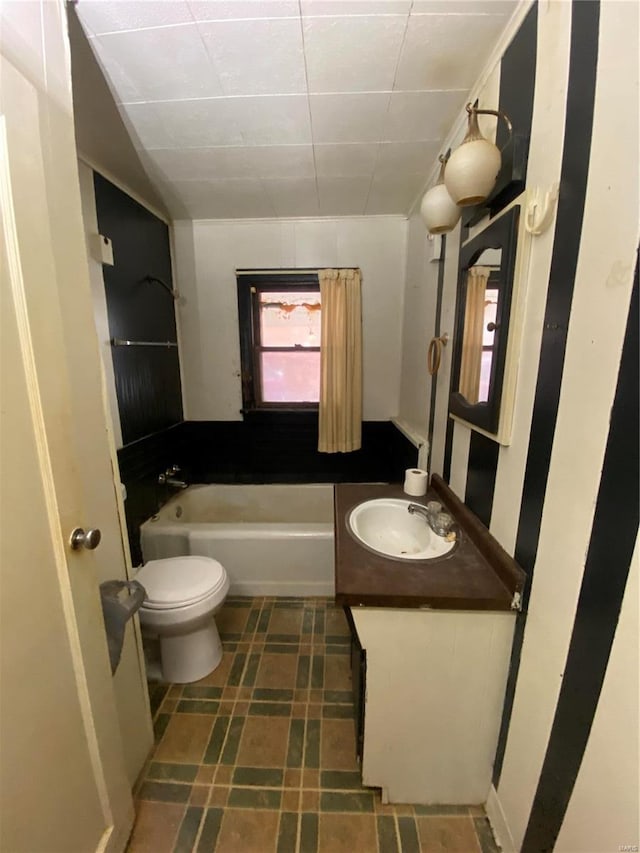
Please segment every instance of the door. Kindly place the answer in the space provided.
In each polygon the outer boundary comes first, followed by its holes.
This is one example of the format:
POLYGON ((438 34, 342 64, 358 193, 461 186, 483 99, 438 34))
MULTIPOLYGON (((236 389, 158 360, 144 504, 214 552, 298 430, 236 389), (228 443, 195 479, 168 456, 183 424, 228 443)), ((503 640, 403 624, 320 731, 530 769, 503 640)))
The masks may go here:
POLYGON ((106 646, 98 589, 99 579, 124 575, 125 565, 119 531, 95 332, 92 318, 77 179, 64 8, 58 3, 24 4, 3 2, 2 63, 0 74, 0 220, 1 325, 0 494, 1 547, 0 636, 0 788, 2 799, 1 849, 21 853, 123 850, 133 819, 133 805, 106 646), (69 534, 77 527, 103 527, 104 541, 96 551, 70 549, 69 534))

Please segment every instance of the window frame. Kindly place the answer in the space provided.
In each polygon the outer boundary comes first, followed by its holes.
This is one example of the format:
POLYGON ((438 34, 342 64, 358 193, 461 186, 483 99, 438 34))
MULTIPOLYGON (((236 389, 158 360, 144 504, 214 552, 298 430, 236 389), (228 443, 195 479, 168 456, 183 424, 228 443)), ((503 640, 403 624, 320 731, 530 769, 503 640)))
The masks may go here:
MULTIPOLYGON (((320 292, 318 273, 307 272, 285 272, 279 271, 260 273, 244 273, 239 269, 237 273, 238 315, 240 342, 242 402, 242 414, 254 412, 300 412, 304 411, 318 412, 319 403, 314 401, 294 402, 266 402, 262 400, 260 355, 263 351, 270 352, 294 352, 298 349, 294 347, 262 347, 260 337, 260 294, 267 292, 320 292)), ((320 352, 319 347, 300 347, 301 352, 320 352)))

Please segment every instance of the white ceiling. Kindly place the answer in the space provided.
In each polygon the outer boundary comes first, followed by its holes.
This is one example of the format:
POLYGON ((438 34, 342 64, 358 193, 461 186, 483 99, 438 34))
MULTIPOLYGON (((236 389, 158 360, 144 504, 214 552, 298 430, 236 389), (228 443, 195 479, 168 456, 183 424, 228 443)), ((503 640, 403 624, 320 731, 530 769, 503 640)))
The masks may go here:
POLYGON ((79 0, 77 11, 145 166, 174 217, 219 218, 407 214, 424 185, 443 141, 516 5, 516 0, 188 0, 79 0))

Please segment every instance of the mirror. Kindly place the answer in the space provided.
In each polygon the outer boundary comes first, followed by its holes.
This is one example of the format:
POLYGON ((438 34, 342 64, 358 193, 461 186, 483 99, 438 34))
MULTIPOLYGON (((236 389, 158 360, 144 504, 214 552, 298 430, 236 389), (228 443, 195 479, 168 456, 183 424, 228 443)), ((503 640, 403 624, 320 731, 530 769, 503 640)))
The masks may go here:
POLYGON ((514 206, 461 247, 460 256, 454 349, 450 403, 450 413, 492 434, 498 433, 512 298, 519 216, 519 206, 514 206))

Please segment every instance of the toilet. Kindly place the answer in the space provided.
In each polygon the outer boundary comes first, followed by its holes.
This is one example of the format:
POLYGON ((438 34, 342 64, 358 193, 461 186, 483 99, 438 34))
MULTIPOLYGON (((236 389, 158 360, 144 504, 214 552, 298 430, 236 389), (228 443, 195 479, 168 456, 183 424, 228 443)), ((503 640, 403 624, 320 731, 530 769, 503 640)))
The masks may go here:
POLYGON ((139 613, 143 637, 158 639, 160 644, 160 663, 162 680, 174 683, 188 683, 199 680, 214 670, 222 660, 222 647, 218 631, 213 617, 223 604, 229 589, 229 579, 223 566, 214 559, 198 556, 182 556, 173 558, 151 560, 141 567, 134 578, 145 587, 146 597, 139 613))

